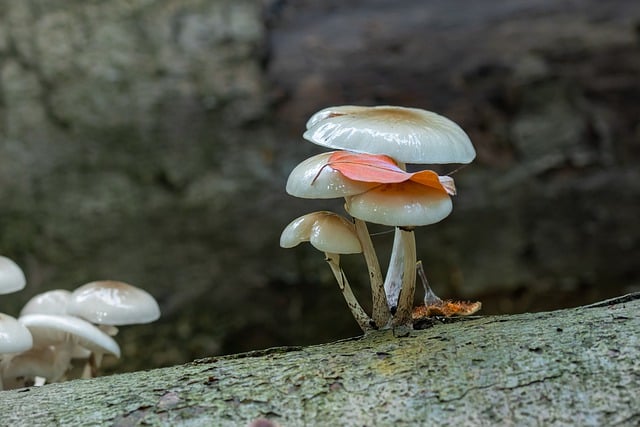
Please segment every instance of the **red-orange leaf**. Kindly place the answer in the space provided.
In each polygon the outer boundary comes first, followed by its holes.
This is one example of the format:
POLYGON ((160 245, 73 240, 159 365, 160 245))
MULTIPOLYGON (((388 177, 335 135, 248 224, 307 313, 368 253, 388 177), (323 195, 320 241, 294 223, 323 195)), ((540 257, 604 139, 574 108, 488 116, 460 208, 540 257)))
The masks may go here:
POLYGON ((346 151, 336 151, 329 158, 327 165, 336 170, 346 177, 355 181, 366 182, 371 182, 383 184, 399 183, 411 180, 422 185, 444 191, 451 195, 455 194, 455 187, 453 184, 453 180, 449 177, 443 181, 444 177, 440 177, 434 172, 429 170, 425 170, 413 173, 407 172, 400 168, 394 160, 390 156, 358 153, 346 151))

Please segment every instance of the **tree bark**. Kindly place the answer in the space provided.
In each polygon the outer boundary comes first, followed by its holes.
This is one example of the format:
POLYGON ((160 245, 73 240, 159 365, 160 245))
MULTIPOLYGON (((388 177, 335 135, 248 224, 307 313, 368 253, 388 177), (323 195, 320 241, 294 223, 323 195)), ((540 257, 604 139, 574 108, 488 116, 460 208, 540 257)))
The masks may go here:
POLYGON ((502 316, 475 317, 458 321, 433 321, 426 330, 414 330, 409 337, 397 338, 389 331, 378 331, 362 337, 311 347, 286 347, 222 357, 203 359, 179 366, 3 392, 0 401, 2 425, 107 425, 126 426, 138 424, 245 425, 258 418, 267 418, 284 426, 315 425, 636 425, 640 422, 640 314, 640 292, 588 306, 551 312, 502 316))

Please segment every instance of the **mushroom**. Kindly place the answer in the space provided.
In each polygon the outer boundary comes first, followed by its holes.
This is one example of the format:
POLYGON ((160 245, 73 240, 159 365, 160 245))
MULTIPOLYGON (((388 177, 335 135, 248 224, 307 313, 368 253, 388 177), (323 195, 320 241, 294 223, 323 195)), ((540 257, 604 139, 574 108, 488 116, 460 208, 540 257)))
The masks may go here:
MULTIPOLYGON (((114 337, 118 331, 117 326, 150 323, 160 318, 160 309, 156 300, 147 291, 121 281, 103 280, 90 282, 79 287, 72 292, 67 307, 67 313, 79 317, 97 325, 103 331, 114 337)), ((101 356, 98 352, 89 356, 89 366, 90 376, 94 376, 101 363, 101 356)))
POLYGON ((340 254, 351 254, 363 252, 361 245, 353 224, 341 216, 329 211, 319 211, 304 215, 294 220, 286 226, 281 235, 280 246, 284 248, 290 248, 308 240, 312 246, 325 253, 325 259, 329 265, 348 306, 353 316, 362 330, 366 332, 374 328, 375 324, 360 305, 352 291, 345 274, 340 265, 340 254))
MULTIPOLYGON (((435 113, 413 108, 386 106, 371 107, 351 106, 328 107, 313 115, 307 123, 307 130, 302 137, 316 144, 335 149, 342 149, 361 153, 386 155, 399 162, 398 167, 404 169, 404 163, 432 164, 437 163, 469 163, 475 158, 475 151, 466 133, 454 122, 435 113)), ((415 238, 410 226, 421 225, 416 223, 396 229, 389 270, 384 286, 388 297, 390 309, 394 309, 397 280, 401 278, 403 291, 397 301, 398 307, 394 321, 395 325, 410 324, 410 315, 415 285, 415 238)), ((385 191, 398 194, 397 189, 402 187, 417 197, 414 184, 398 184, 396 188, 385 186, 386 190, 373 188, 367 196, 355 195, 346 203, 349 213, 362 221, 365 212, 374 202, 400 200, 397 196, 387 198, 385 191)), ((450 201, 443 200, 430 206, 439 206, 439 212, 434 212, 434 219, 450 209, 450 201)), ((452 181, 440 179, 445 197, 452 181)), ((407 203, 403 206, 407 212, 422 204, 414 200, 417 205, 407 203)), ((427 219, 426 223, 438 222, 442 217, 436 220, 427 219)), ((386 220, 389 225, 395 221, 386 220)), ((426 194, 427 189, 419 189, 426 194)))
MULTIPOLYGON (((53 351, 52 355, 46 357, 53 362, 47 365, 47 370, 43 369, 39 372, 35 372, 34 376, 44 377, 50 382, 55 382, 61 380, 70 366, 70 360, 77 345, 89 350, 99 358, 108 353, 119 358, 121 353, 118 344, 107 334, 87 321, 71 315, 29 314, 18 318, 19 322, 29 329, 33 338, 34 350, 39 349, 45 352, 53 351)), ((24 363, 32 363, 35 358, 27 358, 24 363)), ((5 372, 5 376, 10 376, 10 365, 5 372)))
POLYGON ((0 294, 5 294, 18 291, 24 288, 26 284, 26 279, 22 270, 15 262, 8 258, 0 255, 0 294))

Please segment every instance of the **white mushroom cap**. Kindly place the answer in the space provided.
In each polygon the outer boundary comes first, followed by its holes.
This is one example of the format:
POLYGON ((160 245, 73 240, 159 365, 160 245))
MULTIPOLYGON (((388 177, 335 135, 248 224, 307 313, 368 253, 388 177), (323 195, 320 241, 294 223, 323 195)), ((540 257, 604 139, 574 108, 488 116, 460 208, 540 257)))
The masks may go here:
POLYGON ((392 226, 418 226, 436 223, 448 216, 452 210, 452 203, 450 197, 445 191, 426 186, 411 181, 407 181, 402 183, 381 185, 364 193, 347 198, 345 207, 349 214, 356 218, 373 223, 392 226))
POLYGON ((290 174, 287 181, 286 188, 287 193, 296 197, 316 199, 339 198, 361 193, 373 187, 375 184, 371 183, 354 181, 345 177, 344 175, 327 165, 329 158, 334 152, 328 152, 313 156, 305 160, 296 166, 290 174))
POLYGON ((286 226, 281 235, 280 242, 280 246, 284 248, 290 248, 296 246, 302 242, 308 241, 317 249, 324 252, 339 254, 350 254, 362 252, 362 248, 354 227, 352 223, 343 217, 330 211, 320 211, 304 215, 294 220, 286 226))
POLYGON ((18 320, 13 317, 3 313, 0 313, 0 354, 5 353, 16 353, 25 351, 31 348, 33 344, 33 340, 29 330, 22 325, 18 320))
POLYGON ((28 314, 66 314, 66 308, 71 295, 70 291, 62 289, 55 289, 34 296, 25 304, 20 313, 21 317, 28 314))
POLYGON ((82 319, 68 315, 31 314, 19 317, 19 322, 28 328, 33 337, 34 347, 57 346, 63 344, 69 344, 71 349, 75 345, 79 345, 96 353, 111 354, 120 357, 120 349, 117 343, 108 335, 90 323, 82 319))
POLYGON ((26 278, 21 268, 12 260, 4 256, 0 256, 0 294, 12 293, 20 290, 24 288, 26 284, 26 278))
POLYGON ((303 134, 304 138, 316 144, 335 149, 341 149, 370 154, 384 154, 404 163, 436 164, 447 163, 470 163, 475 157, 475 151, 468 136, 456 123, 438 114, 421 109, 391 106, 364 107, 360 106, 340 106, 326 108, 314 114, 307 122, 307 131, 303 134))
POLYGON ((141 289, 123 282, 106 280, 87 283, 73 291, 67 309, 67 313, 82 318, 99 325, 123 325, 147 323, 157 320, 160 316, 160 309, 155 299, 147 292, 141 289))

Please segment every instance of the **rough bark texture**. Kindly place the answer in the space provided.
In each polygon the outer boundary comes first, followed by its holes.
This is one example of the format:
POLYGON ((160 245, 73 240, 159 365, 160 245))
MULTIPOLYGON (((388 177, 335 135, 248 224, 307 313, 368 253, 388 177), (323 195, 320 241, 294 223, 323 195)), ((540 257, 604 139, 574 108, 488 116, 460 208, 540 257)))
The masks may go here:
MULTIPOLYGON (((181 363, 200 357, 276 345, 326 342, 358 333, 321 254, 306 246, 288 250, 278 248, 279 231, 293 218, 316 209, 342 210, 341 202, 312 202, 289 197, 283 188, 290 169, 320 148, 301 140, 305 120, 319 108, 337 104, 398 104, 426 108, 451 117, 469 132, 478 150, 478 160, 455 175, 459 190, 452 215, 441 223, 416 230, 418 255, 439 295, 482 299, 485 313, 530 311, 574 305, 632 291, 640 285, 640 167, 640 85, 640 3, 636 0, 488 0, 465 5, 449 0, 288 1, 272 0, 0 0, 0 253, 13 258, 26 269, 29 284, 23 293, 2 297, 0 309, 14 315, 33 294, 52 288, 71 289, 87 281, 108 278, 123 280, 147 288, 160 300, 164 318, 152 327, 124 328, 119 338, 125 355, 116 369, 132 370, 181 363), (182 344, 170 349, 157 336, 182 344)), ((367 272, 359 257, 343 257, 343 265, 355 292, 366 304, 367 272)), ((392 238, 387 234, 373 236, 384 269, 392 238)))
POLYGON ((3 425, 152 425, 231 426, 244 425, 257 418, 265 417, 287 426, 312 425, 378 426, 417 425, 527 425, 634 426, 640 422, 640 408, 637 404, 640 388, 640 293, 629 295, 590 306, 553 312, 504 316, 491 316, 444 324, 437 322, 426 330, 414 331, 409 337, 395 338, 389 331, 372 333, 367 336, 318 346, 279 348, 231 356, 198 360, 186 365, 14 391, 3 392, 0 401, 3 425))

